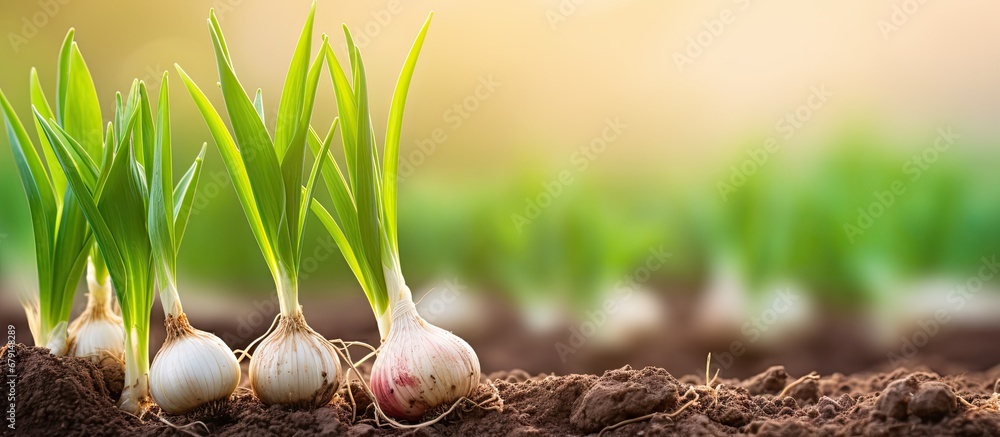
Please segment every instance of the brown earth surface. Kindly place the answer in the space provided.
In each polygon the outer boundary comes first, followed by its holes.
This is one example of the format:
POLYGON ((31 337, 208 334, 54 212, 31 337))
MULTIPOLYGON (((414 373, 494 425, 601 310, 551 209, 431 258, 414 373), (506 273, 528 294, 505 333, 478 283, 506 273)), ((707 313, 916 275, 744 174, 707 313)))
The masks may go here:
MULTIPOLYGON (((324 435, 370 436, 375 435, 599 435, 725 435, 734 434, 787 436, 812 435, 908 435, 949 436, 1000 435, 1000 395, 996 395, 1000 367, 981 372, 942 376, 923 368, 911 370, 898 369, 888 373, 832 374, 812 378, 788 374, 783 367, 774 367, 745 380, 719 378, 707 387, 704 375, 676 378, 661 368, 649 367, 639 370, 627 366, 598 375, 530 375, 523 371, 498 372, 485 377, 477 398, 496 390, 503 400, 502 410, 461 407, 437 424, 418 429, 401 430, 377 425, 368 399, 355 381, 349 385, 358 409, 354 417, 344 388, 328 406, 307 411, 264 406, 243 387, 228 401, 179 416, 160 414, 155 407, 142 420, 116 409, 104 373, 86 359, 51 356, 46 349, 17 344, 13 350, 16 379, 16 430, 9 429, 4 421, 4 435, 120 436, 219 435, 289 436, 324 435)), ((5 346, 2 357, 9 357, 5 346)))

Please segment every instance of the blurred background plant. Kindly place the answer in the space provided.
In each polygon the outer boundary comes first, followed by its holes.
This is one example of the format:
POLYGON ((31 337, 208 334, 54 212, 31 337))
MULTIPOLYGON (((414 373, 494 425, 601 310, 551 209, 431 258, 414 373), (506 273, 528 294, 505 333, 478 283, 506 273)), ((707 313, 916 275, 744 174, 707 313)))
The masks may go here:
MULTIPOLYGON (((401 159, 414 169, 400 185, 400 243, 405 273, 418 296, 444 278, 460 278, 472 298, 498 299, 512 307, 526 325, 566 337, 566 330, 614 297, 616 284, 642 267, 651 249, 662 248, 673 255, 639 287, 665 304, 660 317, 684 324, 686 311, 728 339, 740 339, 740 327, 768 304, 781 284, 790 284, 825 314, 866 314, 896 334, 947 303, 948 293, 1000 249, 1000 204, 996 199, 1000 145, 997 28, 991 19, 1000 9, 993 3, 926 5, 886 41, 877 24, 891 18, 893 1, 810 6, 789 0, 761 3, 723 1, 693 4, 593 1, 578 6, 554 27, 546 17, 569 2, 543 1, 471 6, 458 1, 401 3, 373 1, 320 5, 316 28, 333 34, 344 21, 363 39, 377 133, 384 130, 390 93, 410 39, 431 6, 438 16, 415 75, 404 125, 401 159), (705 19, 730 8, 739 18, 680 71, 673 58, 706 28, 705 19), (774 123, 795 112, 811 88, 822 84, 834 94, 789 134, 774 123), (780 147, 724 197, 717 188, 772 136, 780 147), (962 135, 914 178, 913 160, 933 146, 940 127, 962 135), (513 222, 564 171, 573 177, 526 225, 513 222), (579 158, 600 137, 603 120, 617 117, 628 127, 583 166, 579 158), (897 180, 905 189, 867 223, 858 210, 869 211, 897 180), (484 79, 502 83, 483 98, 484 79), (860 227, 852 237, 845 226, 860 227)), ((137 9, 67 2, 51 14, 37 2, 8 2, 0 6, 0 28, 11 44, 0 44, 0 82, 21 117, 29 117, 28 68, 51 72, 60 38, 71 25, 87 44, 91 68, 102 97, 127 88, 133 77, 156 76, 177 61, 198 81, 212 81, 214 64, 204 33, 205 4, 154 4, 141 14, 158 20, 136 20, 137 9), (46 13, 45 25, 31 24, 38 13, 46 13)), ((224 302, 265 300, 273 290, 236 198, 219 159, 209 157, 179 271, 217 305, 192 306, 191 312, 213 311, 230 322, 240 319, 224 302)), ((253 2, 215 2, 218 14, 240 43, 244 86, 276 95, 296 32, 261 32, 261 25, 294 29, 308 0, 280 10, 253 2)), ((0 142, 0 233, 11 235, 0 247, 2 300, 10 303, 18 281, 29 280, 32 259, 28 212, 6 139, 0 142)), ((315 254, 316 268, 301 285, 303 300, 361 296, 347 267, 324 238, 321 226, 311 226, 304 251, 315 254)), ((189 156, 209 137, 193 105, 177 104, 174 121, 176 156, 189 156)), ((323 88, 316 106, 316 126, 327 126, 336 114, 332 90, 323 88)), ((688 336, 683 327, 665 322, 664 328, 688 336)), ((892 333, 878 354, 897 346, 892 333)), ((977 305, 989 309, 993 298, 977 298, 977 305)), ((209 98, 221 103, 221 94, 209 88, 209 98)), ((273 113, 279 102, 269 101, 265 113, 273 113)), ((536 354, 556 355, 548 345, 536 354)), ((627 310, 610 318, 630 319, 627 310)), ((990 296, 1000 287, 986 283, 990 296)))

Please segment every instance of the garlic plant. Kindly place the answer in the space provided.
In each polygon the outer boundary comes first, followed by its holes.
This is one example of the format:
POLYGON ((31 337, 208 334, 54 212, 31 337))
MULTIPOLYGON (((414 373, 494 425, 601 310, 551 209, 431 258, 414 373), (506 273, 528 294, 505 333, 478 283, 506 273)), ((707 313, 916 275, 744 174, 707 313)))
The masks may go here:
MULTIPOLYGON (((326 339, 307 325, 298 302, 298 277, 306 219, 315 181, 324 160, 318 158, 312 168, 304 190, 301 184, 305 155, 305 144, 322 63, 318 57, 310 66, 311 39, 315 10, 314 2, 296 46, 280 100, 276 128, 273 138, 265 127, 262 96, 259 90, 252 102, 236 77, 224 37, 214 12, 210 14, 209 25, 219 71, 219 82, 233 131, 229 131, 218 113, 204 94, 178 65, 178 70, 215 139, 252 230, 275 282, 279 299, 280 315, 277 328, 263 339, 253 354, 249 368, 250 384, 255 394, 263 403, 311 407, 328 403, 342 382, 341 366, 335 349, 326 339)), ((336 126, 336 121, 323 145, 328 148, 336 126)), ((321 52, 328 47, 324 36, 321 52)))
MULTIPOLYGON (((53 354, 90 357, 99 364, 117 366, 124 347, 122 321, 112 310, 108 276, 99 252, 92 253, 92 233, 79 203, 49 145, 49 141, 40 123, 34 123, 43 153, 40 155, 6 97, 0 90, 0 107, 23 186, 28 199, 34 234, 38 280, 38 292, 23 301, 35 345, 48 347, 53 354), (89 295, 87 308, 73 323, 69 323, 74 295, 84 269, 89 264, 89 295)), ((79 141, 81 155, 95 165, 102 164, 105 149, 100 106, 90 72, 74 39, 75 31, 71 29, 63 40, 58 61, 57 94, 54 112, 45 96, 36 69, 31 69, 30 82, 31 102, 34 110, 46 120, 50 120, 79 141)))
MULTIPOLYGON (((160 300, 164 310, 167 338, 154 359, 150 371, 150 394, 163 411, 173 414, 180 414, 207 403, 228 398, 239 385, 241 370, 233 352, 222 340, 213 334, 195 329, 190 325, 182 307, 176 284, 176 265, 177 253, 184 235, 200 177, 205 146, 175 189, 173 185, 168 76, 165 72, 160 86, 151 174, 149 180, 149 199, 147 224, 160 290, 160 300)), ((153 126, 148 105, 143 104, 143 126, 153 126)))
POLYGON ((394 92, 385 140, 384 163, 379 167, 369 108, 365 70, 360 51, 345 28, 354 82, 353 88, 331 49, 325 50, 332 75, 340 118, 344 121, 341 131, 348 174, 346 179, 331 154, 322 147, 318 136, 312 131, 310 144, 318 159, 325 157, 328 163, 322 173, 334 202, 336 218, 318 202, 313 202, 312 209, 331 234, 365 292, 375 314, 383 343, 372 368, 371 387, 378 405, 386 415, 399 419, 418 420, 430 409, 471 395, 480 382, 480 365, 474 350, 462 339, 425 321, 418 314, 400 268, 397 238, 396 213, 398 157, 401 126, 406 96, 417 58, 430 22, 429 16, 408 55, 394 92))
POLYGON ((119 408, 137 415, 144 413, 150 404, 148 377, 149 364, 148 351, 149 320, 154 288, 153 254, 146 226, 148 197, 147 174, 151 169, 142 166, 143 156, 152 155, 154 130, 148 112, 148 102, 144 83, 134 81, 124 107, 119 93, 113 123, 108 124, 102 161, 104 165, 98 167, 82 145, 78 137, 71 134, 35 106, 35 118, 44 134, 94 234, 94 238, 105 262, 122 311, 121 317, 124 325, 124 343, 125 385, 118 402, 119 408))
MULTIPOLYGON (((101 168, 96 165, 76 137, 35 107, 35 117, 89 223, 100 251, 107 272, 96 262, 89 275, 92 306, 73 330, 79 336, 74 346, 82 351, 94 346, 87 331, 99 332, 107 327, 91 320, 103 314, 108 317, 113 314, 107 294, 109 274, 121 306, 124 326, 125 386, 118 403, 119 407, 134 414, 142 414, 150 404, 149 367, 149 320, 157 269, 164 284, 161 300, 167 310, 168 339, 180 342, 186 335, 202 337, 188 325, 177 298, 174 271, 176 248, 183 237, 201 170, 201 154, 174 189, 171 184, 168 86, 165 74, 160 89, 158 116, 154 123, 145 83, 134 80, 125 106, 119 93, 113 123, 109 122, 101 168)), ((222 349, 230 358, 229 367, 202 368, 206 356, 214 358, 224 353, 198 344, 195 352, 185 356, 189 363, 172 363, 154 381, 158 387, 170 386, 164 397, 156 396, 165 411, 178 412, 205 402, 228 396, 235 389, 239 379, 239 369, 231 352, 223 344, 222 349), (204 378, 205 373, 218 376, 218 388, 204 378), (176 388, 187 390, 186 396, 173 395, 176 388), (202 374, 185 372, 192 368, 198 368, 202 374)))
POLYGON ((176 289, 176 254, 185 231, 199 178, 205 147, 175 188, 172 183, 168 79, 163 75, 155 123, 145 83, 134 80, 125 106, 118 94, 114 122, 109 124, 101 157, 103 165, 98 167, 80 140, 35 104, 35 120, 51 148, 54 162, 58 162, 69 188, 76 196, 99 249, 88 273, 90 292, 88 308, 69 330, 75 336, 69 343, 76 354, 106 358, 102 353, 110 349, 108 342, 115 340, 124 345, 125 386, 118 402, 120 408, 137 415, 142 414, 154 399, 166 413, 181 413, 208 402, 229 397, 238 385, 240 370, 232 351, 214 335, 193 329, 184 315, 176 289), (161 282, 161 299, 167 318, 167 341, 158 354, 151 380, 148 353, 149 318, 156 278, 161 282), (121 319, 114 314, 109 297, 112 284, 122 308, 121 319), (115 329, 118 323, 124 323, 124 332, 115 329))

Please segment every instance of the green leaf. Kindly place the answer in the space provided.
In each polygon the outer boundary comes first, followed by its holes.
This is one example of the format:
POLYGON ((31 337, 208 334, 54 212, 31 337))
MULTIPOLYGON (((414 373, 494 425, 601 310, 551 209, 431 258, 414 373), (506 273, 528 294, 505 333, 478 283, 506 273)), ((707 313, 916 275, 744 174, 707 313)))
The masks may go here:
POLYGON ((50 311, 49 316, 50 320, 58 321, 69 320, 76 288, 83 273, 91 244, 91 231, 87 221, 79 205, 75 192, 71 190, 66 193, 60 214, 54 249, 53 268, 53 291, 49 305, 42 304, 43 309, 47 305, 50 311))
POLYGON ((202 172, 204 158, 208 143, 204 143, 200 152, 192 165, 180 180, 173 192, 174 202, 174 237, 176 250, 179 250, 191 213, 194 200, 196 196, 197 188, 202 172))
MULTIPOLYGON (((61 193, 66 192, 66 179, 56 158, 40 126, 35 122, 35 126, 46 163, 49 176, 52 183, 54 193, 56 193, 56 202, 62 203, 61 193)), ((35 68, 32 68, 30 76, 31 88, 31 101, 33 106, 47 119, 51 119, 55 118, 42 88, 35 68)))
POLYGON ((266 231, 249 179, 249 175, 235 142, 218 113, 204 94, 179 65, 175 65, 177 70, 206 122, 210 130, 222 157, 249 223, 267 264, 274 272, 278 268, 277 255, 273 252, 270 238, 266 231))
MULTIPOLYGON (((303 108, 308 90, 307 83, 310 67, 311 42, 316 5, 314 0, 300 35, 288 70, 280 99, 274 143, 278 157, 284 162, 284 156, 300 130, 302 118, 306 119, 306 126, 311 112, 306 113, 303 108)), ((298 183, 292 189, 299 191, 298 183)), ((304 134, 299 137, 304 141, 304 134)), ((313 96, 315 93, 315 87, 313 87, 313 96)), ((298 179, 302 175, 297 175, 298 179)))
MULTIPOLYGON (((56 226, 57 204, 40 158, 23 126, 3 92, 0 89, 0 103, 8 137, 14 156, 15 161, 28 202, 33 231, 40 292, 40 309, 42 299, 49 299, 44 296, 52 291, 52 261, 55 242, 54 230, 56 226)), ((44 326, 42 331, 47 332, 52 326, 44 326)), ((43 315, 41 320, 44 325, 47 320, 43 315)))
MULTIPOLYGON (((113 279, 116 290, 120 290, 127 285, 118 281, 126 276, 126 267, 124 259, 113 233, 99 211, 91 189, 81 175, 82 170, 71 153, 63 137, 42 118, 36 110, 35 115, 40 124, 59 161, 67 177, 68 184, 72 187, 73 191, 78 193, 80 204, 97 238, 104 260, 113 279)), ((120 300, 124 313, 127 304, 120 300)))
POLYGON ((75 34, 75 29, 70 28, 67 33, 61 46, 59 55, 58 66, 56 102, 56 118, 61 124, 64 119, 69 86, 69 82, 71 67, 71 49, 75 34))
POLYGON ((70 68, 64 103, 61 115, 61 126, 75 139, 82 144, 91 157, 101 156, 103 141, 103 122, 97 92, 89 70, 76 43, 71 43, 69 56, 70 68))
MULTIPOLYGON (((288 146, 285 151, 281 167, 286 193, 286 236, 290 241, 293 254, 289 262, 297 270, 300 257, 302 237, 301 233, 305 215, 300 185, 303 172, 307 132, 315 98, 315 94, 323 64, 321 53, 317 58, 308 72, 305 83, 305 95, 296 110, 302 113, 296 120, 298 125, 288 146)), ((279 115, 279 123, 284 124, 281 113, 279 115)), ((327 44, 324 38, 323 46, 327 44)), ((304 204, 308 204, 308 197, 304 204)))
MULTIPOLYGON (((359 132, 360 118, 364 116, 361 112, 358 101, 359 97, 358 88, 364 74, 361 68, 361 62, 358 58, 360 54, 348 28, 345 23, 343 28, 347 42, 350 63, 355 90, 354 94, 355 108, 358 112, 358 119, 355 120, 354 131, 355 139, 353 147, 353 155, 348 160, 347 164, 352 190, 354 193, 358 193, 358 189, 357 183, 359 179, 358 174, 359 170, 358 157, 360 153, 357 149, 360 135, 363 133, 359 132)), ((345 145, 345 153, 347 153, 347 149, 345 145)))
MULTIPOLYGON (((224 39, 216 18, 213 13, 210 20, 213 43, 215 48, 221 87, 235 137, 240 146, 240 154, 244 162, 265 229, 271 243, 280 243, 279 229, 284 218, 285 194, 280 167, 272 141, 234 72, 225 51, 224 39)), ((276 249, 278 259, 284 262, 290 247, 283 248, 278 244, 271 249, 276 249)))
POLYGON ((355 167, 354 160, 356 150, 357 109, 352 87, 331 47, 327 45, 324 50, 334 86, 339 116, 342 121, 341 126, 341 132, 347 166, 349 173, 355 167))
MULTIPOLYGON (((356 179, 354 195, 357 206, 359 226, 365 263, 373 269, 382 265, 381 232, 380 218, 381 214, 378 184, 377 167, 375 156, 375 146, 373 137, 368 103, 366 77, 362 57, 356 48, 356 53, 358 76, 355 84, 359 115, 357 127, 358 138, 357 151, 357 172, 351 177, 356 179)), ((380 270, 370 282, 376 290, 386 290, 385 277, 380 270)))
POLYGON ((73 155, 73 159, 78 163, 84 173, 82 175, 89 186, 94 187, 99 187, 98 181, 101 170, 93 160, 81 144, 74 139, 60 126, 56 123, 54 119, 49 119, 51 127, 62 134, 64 142, 67 147, 69 152, 73 155))
MULTIPOLYGON (((172 212, 173 208, 172 185, 173 176, 172 167, 172 159, 171 128, 169 104, 169 84, 168 73, 164 72, 162 76, 157 111, 157 118, 155 130, 154 149, 160 151, 156 155, 162 159, 161 167, 161 188, 164 194, 164 216, 169 218, 168 222, 172 223, 172 212)), ((149 104, 144 105, 147 109, 149 104)))
MULTIPOLYGON (((384 285, 380 289, 376 278, 384 278, 380 265, 369 265, 365 256, 358 219, 358 214, 350 188, 334 157, 329 152, 325 155, 329 163, 323 167, 322 173, 328 189, 333 197, 337 219, 335 220, 325 208, 314 199, 311 209, 323 223, 334 239, 358 280, 376 313, 381 314, 386 310, 388 297, 384 285)), ((320 159, 321 142, 315 131, 310 129, 310 147, 317 159, 320 159)))
MULTIPOLYGON (((67 190, 63 199, 57 223, 55 246, 53 251, 52 296, 48 303, 40 305, 49 309, 49 318, 57 323, 61 321, 68 321, 77 285, 83 273, 88 255, 91 250, 92 236, 91 229, 78 201, 78 197, 75 191, 67 190)), ((69 145, 71 153, 79 160, 86 182, 95 187, 98 183, 98 168, 82 145, 70 138, 66 140, 69 145)), ((67 135, 63 128, 55 124, 55 128, 63 137, 67 135)), ((55 123, 54 118, 49 121, 55 123)))
MULTIPOLYGON (((349 237, 353 247, 360 247, 360 233, 358 221, 356 204, 347 182, 336 161, 328 151, 325 158, 329 161, 328 165, 323 166, 322 171, 324 181, 333 199, 339 222, 349 237)), ((323 143, 314 130, 310 127, 309 145, 316 159, 324 159, 323 155, 319 153, 323 143)))
POLYGON ((349 29, 346 24, 342 25, 347 45, 353 81, 354 81, 355 87, 360 79, 359 62, 357 56, 360 52, 357 47, 349 29))
POLYGON ((109 122, 106 129, 104 151, 100 167, 101 169, 97 186, 98 187, 97 192, 99 193, 106 181, 111 167, 111 162, 113 161, 117 143, 114 134, 114 128, 113 124, 109 122))
MULTIPOLYGON (((79 156, 71 152, 69 144, 72 140, 59 127, 40 120, 49 142, 55 149, 57 157, 95 235, 117 293, 127 332, 138 334, 139 349, 143 349, 148 338, 149 312, 153 300, 152 273, 151 265, 152 253, 146 226, 146 211, 148 198, 142 172, 137 163, 134 148, 127 142, 119 143, 106 183, 99 196, 95 196, 93 187, 87 184, 82 174, 87 170, 77 160, 79 156)), ((125 137, 133 136, 136 115, 134 110, 130 115, 125 137)), ((35 116, 40 119, 40 114, 36 111, 35 116)))
MULTIPOLYGON (((144 167, 147 184, 152 184, 153 176, 153 168, 152 161, 155 154, 154 148, 158 140, 155 136, 161 133, 157 129, 159 125, 154 128, 154 124, 150 101, 145 83, 140 81, 138 86, 139 100, 139 117, 136 129, 139 133, 134 140, 139 140, 139 145, 134 148, 138 163, 144 167)), ((158 118, 157 123, 161 122, 158 118)))
POLYGON ((116 92, 115 110, 114 121, 112 122, 115 141, 116 143, 122 135, 121 130, 124 125, 124 107, 122 99, 122 95, 120 92, 116 92))
POLYGON ((266 119, 265 119, 263 103, 262 98, 262 91, 259 87, 256 92, 253 104, 254 104, 254 107, 261 119, 261 123, 266 126, 266 119))
POLYGON ((298 216, 299 218, 296 233, 299 239, 297 246, 301 251, 305 234, 305 226, 308 209, 313 197, 316 182, 320 173, 324 166, 324 157, 328 155, 334 134, 339 123, 339 119, 335 118, 334 122, 327 136, 319 150, 314 153, 315 157, 313 167, 310 173, 303 195, 298 216))
MULTIPOLYGON (((147 167, 147 173, 151 173, 148 182, 150 187, 147 226, 157 266, 163 270, 159 273, 168 277, 163 278, 175 284, 177 247, 175 243, 174 228, 172 173, 172 154, 171 147, 168 84, 168 74, 164 73, 161 84, 155 132, 155 139, 147 142, 154 143, 152 151, 146 156, 152 160, 152 165, 147 167)), ((147 127, 143 130, 143 136, 152 135, 153 131, 145 87, 140 85, 142 96, 142 118, 147 127), (145 121, 148 117, 151 121, 145 121)))
POLYGON ((341 252, 350 268, 361 285, 370 302, 374 302, 375 298, 371 293, 371 289, 367 284, 367 276, 363 271, 353 250, 353 246, 349 242, 337 223, 332 216, 322 205, 319 201, 314 199, 310 206, 312 210, 331 235, 341 252))
POLYGON ((397 224, 397 181, 399 146, 403 115, 408 91, 417 60, 433 15, 432 13, 425 22, 410 50, 399 78, 393 95, 387 127, 385 142, 382 188, 383 192, 383 214, 382 221, 392 254, 398 259, 397 224))

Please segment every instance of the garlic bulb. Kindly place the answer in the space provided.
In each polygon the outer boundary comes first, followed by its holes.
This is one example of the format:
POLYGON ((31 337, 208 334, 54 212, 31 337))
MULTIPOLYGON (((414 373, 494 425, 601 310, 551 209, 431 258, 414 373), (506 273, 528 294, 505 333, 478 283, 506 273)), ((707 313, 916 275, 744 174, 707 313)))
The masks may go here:
POLYGON ((66 324, 64 321, 58 323, 49 334, 45 347, 49 349, 51 354, 58 356, 63 356, 67 354, 68 349, 68 345, 66 324))
POLYGON ((295 315, 287 317, 282 315, 276 329, 262 341, 254 353, 249 368, 250 383, 255 395, 266 405, 278 404, 291 406, 316 407, 328 404, 341 384, 342 375, 341 366, 335 349, 326 339, 308 326, 300 310, 295 315))
POLYGON ((121 317, 114 313, 111 304, 111 286, 110 281, 106 276, 103 281, 98 281, 95 277, 92 263, 88 277, 89 292, 87 309, 71 324, 69 330, 69 348, 68 355, 79 357, 89 357, 97 365, 113 365, 121 367, 120 361, 124 351, 124 329, 121 317))
POLYGON ((121 319, 116 315, 83 318, 84 314, 75 322, 71 332, 73 342, 68 355, 80 357, 88 357, 97 364, 101 364, 107 360, 112 361, 120 359, 124 351, 124 333, 121 319))
POLYGON ((229 397, 239 385, 241 371, 238 363, 232 351, 223 341, 213 334, 192 328, 182 312, 178 317, 169 316, 165 322, 167 329, 167 339, 154 359, 150 371, 149 382, 152 399, 166 412, 172 414, 181 414, 204 404, 229 397))
POLYGON ((392 312, 391 328, 372 367, 371 388, 378 403, 385 414, 398 419, 418 420, 429 410, 437 406, 451 403, 462 397, 470 396, 479 384, 481 371, 477 355, 467 342, 450 332, 430 324, 418 315, 412 300, 405 299, 395 303, 392 312))

